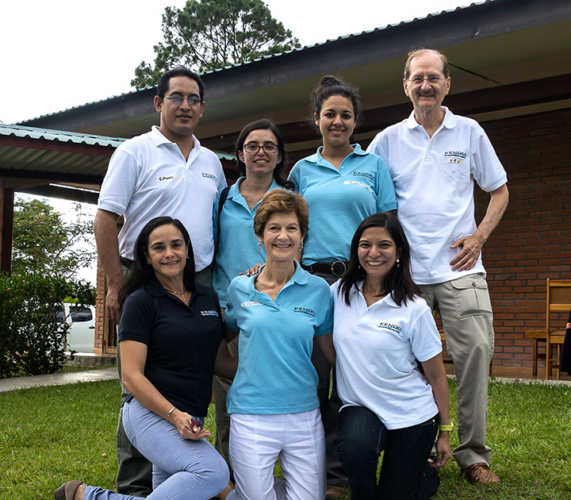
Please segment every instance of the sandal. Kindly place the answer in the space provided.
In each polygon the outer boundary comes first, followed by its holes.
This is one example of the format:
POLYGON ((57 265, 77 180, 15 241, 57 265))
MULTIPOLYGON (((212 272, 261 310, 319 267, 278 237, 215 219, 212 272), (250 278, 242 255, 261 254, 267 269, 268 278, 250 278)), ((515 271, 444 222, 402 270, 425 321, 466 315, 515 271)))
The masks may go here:
POLYGON ((55 500, 74 500, 76 492, 81 485, 86 486, 81 482, 76 480, 72 480, 65 483, 58 488, 54 492, 54 496, 55 500))

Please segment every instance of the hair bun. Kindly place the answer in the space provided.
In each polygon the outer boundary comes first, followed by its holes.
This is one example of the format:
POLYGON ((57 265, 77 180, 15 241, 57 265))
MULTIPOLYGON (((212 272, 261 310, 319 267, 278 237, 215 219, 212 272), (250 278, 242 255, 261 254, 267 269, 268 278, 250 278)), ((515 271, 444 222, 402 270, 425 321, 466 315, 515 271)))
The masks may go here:
POLYGON ((320 83, 320 87, 340 86, 345 84, 342 81, 336 77, 332 75, 326 75, 321 79, 320 83))

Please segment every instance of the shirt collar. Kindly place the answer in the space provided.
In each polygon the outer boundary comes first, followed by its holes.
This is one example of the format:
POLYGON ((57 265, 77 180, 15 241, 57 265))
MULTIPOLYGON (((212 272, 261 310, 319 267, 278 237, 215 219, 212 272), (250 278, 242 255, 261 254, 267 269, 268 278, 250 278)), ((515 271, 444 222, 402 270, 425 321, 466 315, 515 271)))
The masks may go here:
MULTIPOLYGON (((330 166, 330 163, 322 157, 321 153, 323 149, 323 146, 320 146, 315 154, 305 158, 306 161, 317 164, 317 165, 330 166)), ((362 150, 361 146, 357 143, 351 145, 353 148, 353 152, 349 156, 353 155, 364 156, 370 153, 366 151, 362 150)))
MULTIPOLYGON (((454 114, 445 106, 440 106, 445 110, 445 114, 444 119, 441 125, 446 128, 452 128, 456 126, 457 120, 454 114)), ((416 120, 414 116, 414 109, 409 116, 406 122, 407 128, 412 129, 416 128, 421 126, 416 120)))
MULTIPOLYGON (((160 131, 159 127, 153 124, 151 132, 151 139, 156 147, 160 146, 164 144, 175 144, 164 136, 160 131)), ((194 146, 193 147, 193 151, 195 150, 200 153, 201 148, 199 140, 193 135, 194 146)))
MULTIPOLYGON (((165 288, 164 288, 156 277, 154 277, 144 286, 148 293, 153 296, 160 297, 167 295, 165 288)), ((195 288, 192 292, 193 294, 196 293, 200 295, 204 293, 204 290, 201 284, 195 283, 195 288)))
MULTIPOLYGON (((244 176, 242 176, 231 186, 228 195, 228 199, 232 199, 235 197, 242 197, 239 190, 239 185, 247 178, 244 176)), ((268 191, 281 188, 282 187, 276 181, 274 177, 270 186, 268 189, 268 191)))
MULTIPOLYGON (((303 269, 295 259, 294 261, 295 269, 294 273, 288 282, 284 287, 285 288, 289 286, 293 283, 304 285, 308 283, 307 271, 303 270, 303 269)), ((255 293, 259 293, 256 289, 254 283, 257 275, 254 275, 243 281, 242 280, 237 283, 237 287, 242 291, 248 293, 252 297, 255 293)), ((261 265, 259 272, 265 267, 265 263, 262 267, 261 265)))
MULTIPOLYGON (((382 305, 385 305, 396 308, 400 308, 399 307, 394 300, 391 293, 389 294, 379 300, 369 307, 378 307, 382 305)), ((353 288, 352 292, 360 297, 364 304, 365 308, 367 307, 365 298, 362 292, 363 281, 359 281, 353 288)))

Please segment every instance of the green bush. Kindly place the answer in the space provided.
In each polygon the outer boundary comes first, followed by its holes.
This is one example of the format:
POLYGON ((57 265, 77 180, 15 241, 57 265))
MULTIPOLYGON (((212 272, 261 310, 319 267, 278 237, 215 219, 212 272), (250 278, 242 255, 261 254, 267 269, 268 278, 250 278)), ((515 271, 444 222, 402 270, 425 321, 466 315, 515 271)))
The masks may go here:
POLYGON ((69 296, 77 298, 80 304, 94 303, 93 290, 88 284, 81 282, 65 281, 60 278, 48 277, 37 274, 15 275, 0 274, 0 378, 7 378, 24 374, 33 375, 53 373, 61 368, 67 359, 64 354, 65 346, 65 339, 69 326, 66 322, 58 323, 56 314, 62 310, 64 299, 69 296))

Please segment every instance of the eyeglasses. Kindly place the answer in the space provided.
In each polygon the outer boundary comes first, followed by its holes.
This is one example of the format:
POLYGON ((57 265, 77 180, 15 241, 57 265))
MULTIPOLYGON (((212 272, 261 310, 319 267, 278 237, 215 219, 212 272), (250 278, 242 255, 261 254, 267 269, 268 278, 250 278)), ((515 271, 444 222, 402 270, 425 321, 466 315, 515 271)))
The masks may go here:
POLYGON ((406 80, 414 85, 422 85, 425 80, 429 82, 431 84, 437 84, 442 80, 446 78, 441 76, 436 75, 432 75, 425 78, 419 76, 406 80))
POLYGON ((182 96, 176 95, 172 96, 165 96, 165 98, 169 99, 174 105, 179 106, 181 105, 184 100, 187 100, 190 106, 195 106, 201 103, 202 102, 199 98, 192 96, 190 96, 186 98, 182 96))
POLYGON ((267 142, 263 144, 259 144, 255 142, 251 142, 244 145, 243 148, 246 152, 251 153, 258 153, 261 148, 267 153, 274 153, 278 151, 278 147, 275 143, 267 142))

